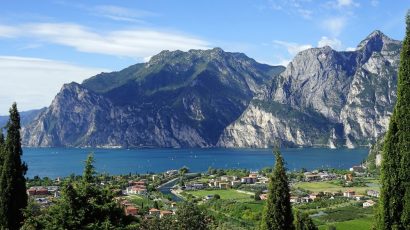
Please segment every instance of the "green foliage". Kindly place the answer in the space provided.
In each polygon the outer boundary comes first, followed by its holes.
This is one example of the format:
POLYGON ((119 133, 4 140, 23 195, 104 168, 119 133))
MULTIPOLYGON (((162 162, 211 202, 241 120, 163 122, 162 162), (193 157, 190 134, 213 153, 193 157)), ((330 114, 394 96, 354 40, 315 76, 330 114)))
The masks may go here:
POLYGON ((293 222, 293 217, 292 210, 290 202, 290 191, 288 183, 288 179, 286 174, 283 157, 277 148, 275 151, 275 159, 276 157, 275 167, 271 176, 268 188, 268 196, 262 219, 261 225, 261 229, 266 230, 285 230, 294 229, 293 222))
POLYGON ((82 179, 77 181, 67 181, 62 190, 61 197, 57 200, 55 204, 50 207, 43 213, 34 218, 35 222, 30 217, 31 225, 39 226, 39 229, 112 229, 123 228, 131 221, 124 215, 123 211, 114 200, 114 196, 109 189, 100 187, 92 182, 95 180, 94 176, 93 156, 90 154, 87 159, 82 179))
POLYGON ((20 123, 20 116, 15 102, 10 109, 10 118, 7 125, 7 137, 2 150, 2 163, 0 181, 0 228, 5 229, 19 229, 21 226, 24 218, 22 210, 27 206, 26 184, 24 175, 26 174, 27 168, 26 164, 21 161, 22 153, 20 131, 21 128, 20 123))
POLYGON ((177 229, 182 230, 204 230, 209 229, 209 226, 210 222, 204 212, 200 209, 194 204, 193 203, 183 202, 178 208, 176 215, 177 229))
POLYGON ((389 125, 388 131, 385 138, 384 149, 382 156, 381 181, 382 185, 381 194, 381 201, 378 225, 380 229, 410 229, 410 187, 409 183, 410 179, 410 87, 410 12, 408 12, 406 18, 406 25, 407 23, 406 33, 401 52, 398 77, 397 96, 397 100, 389 125))
POLYGON ((301 212, 297 210, 295 213, 295 218, 294 222, 295 230, 316 230, 318 229, 313 222, 313 221, 308 215, 308 214, 301 212))

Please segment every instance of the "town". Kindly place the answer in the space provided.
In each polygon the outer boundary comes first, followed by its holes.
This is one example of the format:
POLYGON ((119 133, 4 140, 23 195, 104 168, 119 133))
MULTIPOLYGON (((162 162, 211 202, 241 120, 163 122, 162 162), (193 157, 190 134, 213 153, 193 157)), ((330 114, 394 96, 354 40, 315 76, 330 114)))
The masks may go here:
MULTIPOLYGON (((208 209, 218 211, 228 207, 224 216, 234 222, 237 226, 246 228, 251 227, 259 221, 258 211, 251 215, 250 210, 262 210, 262 206, 267 198, 267 189, 271 168, 265 168, 258 171, 251 171, 244 169, 210 169, 206 172, 200 173, 192 173, 186 168, 176 169, 157 174, 132 175, 134 174, 113 176, 107 175, 97 175, 99 186, 110 188, 116 195, 115 199, 118 205, 122 207, 126 215, 138 218, 148 219, 153 218, 162 218, 168 215, 174 215, 180 201, 187 200, 194 202, 208 209), (233 213, 234 206, 243 209, 243 213, 233 213)), ((319 224, 328 217, 332 216, 331 211, 348 209, 352 211, 369 210, 363 213, 370 213, 373 206, 377 204, 379 196, 379 186, 377 173, 371 172, 363 164, 346 170, 326 169, 308 171, 303 169, 298 171, 289 171, 288 174, 291 191, 290 202, 295 208, 307 211, 319 224)), ((46 178, 41 179, 37 177, 29 180, 27 193, 31 200, 42 208, 48 208, 60 195, 60 187, 64 180, 60 178, 53 180, 46 178)), ((356 217, 352 216, 352 221, 356 217)))

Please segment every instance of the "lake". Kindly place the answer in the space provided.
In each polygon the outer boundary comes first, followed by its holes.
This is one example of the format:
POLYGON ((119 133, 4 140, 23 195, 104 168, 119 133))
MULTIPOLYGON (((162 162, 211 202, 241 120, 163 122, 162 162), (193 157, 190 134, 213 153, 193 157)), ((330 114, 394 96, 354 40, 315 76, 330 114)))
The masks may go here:
MULTIPOLYGON (((27 163, 29 168, 27 176, 31 178, 37 175, 41 177, 47 176, 53 178, 67 176, 73 173, 77 174, 81 174, 84 166, 84 162, 89 152, 94 153, 96 170, 100 173, 121 174, 135 173, 162 172, 172 169, 178 169, 186 165, 192 172, 201 172, 206 171, 209 167, 218 168, 244 168, 252 170, 257 170, 274 164, 274 157, 271 149, 221 149, 217 148, 201 149, 103 149, 61 148, 23 148, 23 160, 27 163)), ((368 149, 338 149, 316 148, 289 148, 281 150, 289 170, 292 170, 304 168, 308 169, 327 168, 348 168, 361 162, 368 155, 368 149)))

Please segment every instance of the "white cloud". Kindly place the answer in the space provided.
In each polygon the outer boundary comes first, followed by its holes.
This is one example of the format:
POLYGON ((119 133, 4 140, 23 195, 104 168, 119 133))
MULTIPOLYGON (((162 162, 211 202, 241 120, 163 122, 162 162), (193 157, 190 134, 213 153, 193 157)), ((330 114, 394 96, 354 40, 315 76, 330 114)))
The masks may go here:
POLYGON ((337 50, 341 50, 342 46, 342 42, 339 40, 335 38, 329 38, 325 36, 322 36, 320 40, 318 42, 318 47, 330 46, 333 49, 337 50))
POLYGON ((79 82, 94 75, 103 71, 106 72, 110 70, 96 68, 84 67, 54 60, 22 57, 8 56, 0 56, 0 81, 2 82, 0 85, 0 114, 7 114, 9 108, 13 102, 17 102, 20 111, 40 108, 49 105, 54 97, 58 92, 63 84, 74 81, 79 82))
POLYGON ((282 41, 276 40, 272 41, 276 44, 277 44, 286 48, 289 54, 293 56, 302 51, 313 47, 309 44, 305 44, 303 45, 291 42, 282 41))
POLYGON ((181 50, 185 51, 191 49, 206 49, 210 46, 207 41, 188 35, 175 32, 163 31, 148 29, 133 29, 102 32, 97 32, 93 31, 89 28, 76 24, 60 23, 35 23, 31 24, 27 24, 14 27, 13 35, 17 36, 35 38, 42 42, 47 42, 72 47, 81 52, 103 54, 124 57, 129 57, 137 59, 145 58, 156 54, 163 50, 181 50))
POLYGON ((0 25, 0 37, 11 38, 15 37, 18 33, 19 35, 19 31, 13 27, 4 25, 0 25))
POLYGON ((335 17, 326 19, 322 22, 322 26, 334 36, 336 37, 336 36, 340 35, 346 24, 346 18, 342 17, 335 17))
POLYGON ((156 14, 152 12, 133 9, 126 8, 118 6, 110 5, 98 5, 100 6, 96 6, 90 11, 94 14, 93 15, 105 17, 114 20, 119 21, 134 22, 138 22, 140 23, 144 21, 140 18, 143 18, 153 16, 157 15, 156 14))

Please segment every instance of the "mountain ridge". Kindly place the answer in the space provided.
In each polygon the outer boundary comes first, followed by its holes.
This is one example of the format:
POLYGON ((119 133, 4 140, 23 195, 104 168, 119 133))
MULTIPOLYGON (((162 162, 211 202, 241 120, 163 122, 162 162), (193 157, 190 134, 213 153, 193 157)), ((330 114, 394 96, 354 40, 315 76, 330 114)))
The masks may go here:
POLYGON ((137 64, 116 72, 102 73, 85 80, 82 84, 73 83, 72 88, 65 85, 44 113, 23 129, 23 143, 28 146, 63 146, 82 147, 86 146, 101 147, 107 146, 140 147, 146 146, 161 147, 270 147, 278 141, 287 146, 301 146, 356 147, 370 144, 385 131, 395 100, 395 88, 400 47, 400 42, 389 38, 379 31, 374 31, 361 42, 355 51, 335 51, 329 47, 313 48, 299 52, 287 67, 274 66, 258 63, 244 54, 226 52, 219 48, 207 50, 173 51, 163 51, 153 57, 146 63, 137 64))

